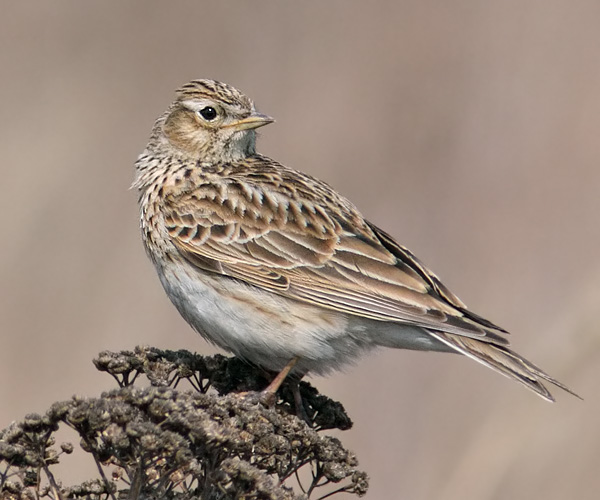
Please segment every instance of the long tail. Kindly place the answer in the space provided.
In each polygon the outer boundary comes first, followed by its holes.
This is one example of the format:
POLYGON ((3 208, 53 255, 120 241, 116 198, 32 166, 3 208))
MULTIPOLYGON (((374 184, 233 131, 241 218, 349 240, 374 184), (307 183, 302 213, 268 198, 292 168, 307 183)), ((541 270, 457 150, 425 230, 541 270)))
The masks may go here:
POLYGON ((582 398, 563 384, 550 376, 520 355, 504 346, 497 345, 489 342, 443 332, 428 330, 431 335, 455 350, 496 371, 507 377, 517 381, 543 398, 548 401, 553 402, 554 398, 541 381, 546 381, 581 399, 582 398))

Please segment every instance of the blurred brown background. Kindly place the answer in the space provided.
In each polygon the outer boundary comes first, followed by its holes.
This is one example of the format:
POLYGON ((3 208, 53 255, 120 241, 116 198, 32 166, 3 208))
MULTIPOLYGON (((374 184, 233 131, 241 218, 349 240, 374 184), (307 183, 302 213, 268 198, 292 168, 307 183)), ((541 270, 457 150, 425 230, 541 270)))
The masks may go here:
POLYGON ((597 499, 600 488, 600 401, 598 394, 600 364, 600 140, 600 3, 596 1, 420 1, 238 2, 58 1, 3 2, 0 21, 0 142, 2 182, 0 289, 0 427, 74 393, 93 396, 113 384, 94 370, 90 359, 102 349, 129 349, 138 344, 213 352, 180 318, 164 294, 139 242, 136 194, 129 190, 136 156, 142 151, 154 119, 168 106, 175 88, 193 78, 210 77, 236 85, 256 101, 258 109, 277 118, 277 123, 262 130, 259 151, 322 178, 353 200, 368 217, 413 250, 474 310, 514 332, 513 346, 585 397, 584 403, 556 390, 558 402, 553 406, 496 374, 458 356, 388 351, 373 355, 345 373, 312 381, 325 393, 344 402, 356 427, 342 437, 372 477, 370 499, 597 499))

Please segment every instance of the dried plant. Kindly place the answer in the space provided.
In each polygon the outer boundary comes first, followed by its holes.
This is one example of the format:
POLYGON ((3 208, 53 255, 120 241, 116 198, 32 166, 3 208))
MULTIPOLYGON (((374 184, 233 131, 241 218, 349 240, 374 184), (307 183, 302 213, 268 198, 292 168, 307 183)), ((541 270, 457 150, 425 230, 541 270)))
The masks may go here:
POLYGON ((2 499, 50 499, 83 498, 96 500, 137 499, 322 499, 341 492, 363 495, 368 486, 366 473, 356 470, 357 460, 337 439, 320 433, 326 429, 349 429, 352 424, 341 405, 320 394, 307 383, 300 382, 304 419, 297 417, 291 381, 283 386, 277 403, 271 408, 263 403, 257 390, 264 387, 267 380, 261 370, 235 359, 221 356, 204 357, 184 351, 165 351, 139 346, 134 352, 102 353, 94 361, 97 368, 112 375, 120 387, 96 398, 78 398, 56 403, 43 415, 29 415, 0 432, 0 495, 2 499), (97 477, 76 486, 64 486, 53 471, 61 456, 73 452, 74 447, 66 442, 57 447, 55 434, 61 424, 73 429, 79 434, 81 448, 92 456, 98 471, 97 477), (145 376, 151 385, 142 387, 140 375, 145 376), (185 380, 191 385, 187 390, 181 387, 185 380))

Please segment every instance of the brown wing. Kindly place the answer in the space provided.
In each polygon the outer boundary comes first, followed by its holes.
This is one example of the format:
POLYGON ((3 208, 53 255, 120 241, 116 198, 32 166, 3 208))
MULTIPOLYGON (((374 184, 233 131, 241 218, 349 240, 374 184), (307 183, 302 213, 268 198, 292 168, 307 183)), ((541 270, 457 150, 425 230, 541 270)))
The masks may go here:
POLYGON ((184 258, 201 269, 238 279, 267 291, 334 310, 371 319, 412 324, 434 330, 456 334, 504 345, 508 344, 503 330, 466 310, 464 304, 453 294, 407 250, 382 231, 365 221, 352 205, 324 184, 297 172, 287 176, 279 171, 267 174, 220 177, 185 194, 167 196, 164 215, 167 228, 174 244, 184 258))

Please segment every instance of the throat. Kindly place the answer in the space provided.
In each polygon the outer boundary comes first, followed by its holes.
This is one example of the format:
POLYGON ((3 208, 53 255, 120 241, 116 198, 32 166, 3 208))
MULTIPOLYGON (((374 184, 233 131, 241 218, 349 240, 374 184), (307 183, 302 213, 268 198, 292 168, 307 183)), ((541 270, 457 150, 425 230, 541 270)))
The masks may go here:
POLYGON ((249 156, 253 156, 256 152, 256 134, 254 130, 238 131, 232 136, 229 142, 226 146, 226 150, 230 153, 231 157, 229 161, 239 161, 249 156))

